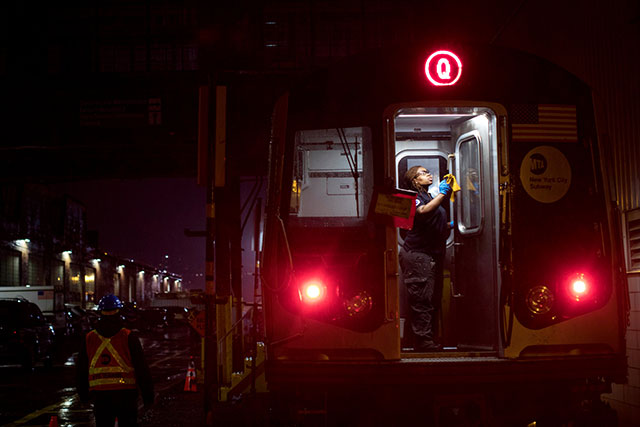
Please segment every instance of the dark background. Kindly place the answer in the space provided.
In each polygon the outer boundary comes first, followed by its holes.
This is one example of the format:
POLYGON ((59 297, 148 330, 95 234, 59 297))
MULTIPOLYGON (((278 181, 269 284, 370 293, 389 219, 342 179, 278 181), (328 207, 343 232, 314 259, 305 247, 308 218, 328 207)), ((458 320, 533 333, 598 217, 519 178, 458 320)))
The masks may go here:
MULTIPOLYGON (((276 97, 290 86, 350 55, 381 47, 437 41, 447 45, 463 42, 508 46, 538 54, 570 70, 595 88, 601 111, 599 116, 614 143, 608 158, 639 156, 631 141, 638 134, 631 124, 638 115, 640 7, 638 1, 457 1, 255 1, 239 0, 229 3, 194 0, 94 0, 75 5, 9 1, 0 6, 0 87, 2 93, 0 179, 4 182, 32 182, 50 185, 56 191, 67 192, 86 206, 88 228, 98 230, 101 249, 157 265, 169 254, 169 268, 184 275, 185 287, 204 287, 204 238, 185 236, 184 229, 205 229, 205 189, 197 184, 198 86, 227 85, 227 153, 228 177, 265 175, 271 107, 276 97)), ((633 169, 625 169, 614 170, 619 181, 633 169)))

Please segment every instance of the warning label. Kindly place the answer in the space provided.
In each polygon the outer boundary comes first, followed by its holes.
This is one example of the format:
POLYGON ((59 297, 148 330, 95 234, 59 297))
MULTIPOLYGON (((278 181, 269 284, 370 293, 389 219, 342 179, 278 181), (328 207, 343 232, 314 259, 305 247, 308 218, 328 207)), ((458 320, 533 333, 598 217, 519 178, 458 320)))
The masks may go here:
POLYGON ((410 217, 412 205, 412 199, 408 198, 403 198, 392 195, 380 193, 378 195, 377 202, 375 206, 375 213, 393 216, 406 219, 410 217))
POLYGON ((571 168, 569 162, 562 152, 555 148, 550 146, 539 146, 528 152, 523 159, 520 170, 520 178, 524 188, 529 195, 534 199, 543 203, 552 203, 561 199, 567 192, 571 183, 571 168))
POLYGON ((201 311, 196 313, 195 315, 193 311, 189 316, 189 322, 192 327, 198 332, 200 336, 205 336, 205 325, 206 317, 205 311, 201 311))

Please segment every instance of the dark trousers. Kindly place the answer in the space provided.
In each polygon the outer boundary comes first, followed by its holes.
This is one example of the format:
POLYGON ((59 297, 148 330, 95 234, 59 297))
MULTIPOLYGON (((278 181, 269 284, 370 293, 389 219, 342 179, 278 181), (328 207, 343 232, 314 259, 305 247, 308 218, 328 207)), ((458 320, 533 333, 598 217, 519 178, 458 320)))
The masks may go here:
POLYGON ((409 318, 413 334, 416 338, 415 347, 419 347, 433 344, 437 329, 437 318, 439 314, 441 304, 443 280, 442 268, 443 260, 441 256, 434 256, 421 252, 407 251, 400 249, 399 259, 403 277, 403 281, 407 291, 410 314, 409 318))
POLYGON ((131 390, 93 391, 92 396, 96 427, 113 427, 117 418, 119 427, 137 426, 138 389, 131 390))

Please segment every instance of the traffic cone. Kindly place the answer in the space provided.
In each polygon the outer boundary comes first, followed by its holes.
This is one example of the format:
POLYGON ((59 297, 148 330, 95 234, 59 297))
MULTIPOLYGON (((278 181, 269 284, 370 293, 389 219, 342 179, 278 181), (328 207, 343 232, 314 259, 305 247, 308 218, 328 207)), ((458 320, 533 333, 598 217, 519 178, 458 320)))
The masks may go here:
POLYGON ((56 417, 55 415, 50 417, 49 427, 56 427, 60 426, 58 424, 57 415, 56 417))
POLYGON ((193 392, 197 392, 196 376, 195 367, 195 363, 192 355, 188 365, 188 369, 184 387, 184 391, 193 392))

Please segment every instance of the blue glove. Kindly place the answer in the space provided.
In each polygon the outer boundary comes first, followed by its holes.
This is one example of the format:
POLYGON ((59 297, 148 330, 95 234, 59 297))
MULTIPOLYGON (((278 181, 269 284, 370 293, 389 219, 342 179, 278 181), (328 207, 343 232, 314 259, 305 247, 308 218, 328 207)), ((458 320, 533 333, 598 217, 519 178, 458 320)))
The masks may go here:
POLYGON ((442 180, 439 185, 439 193, 443 194, 448 197, 450 195, 452 191, 451 186, 445 181, 447 180, 442 180))

